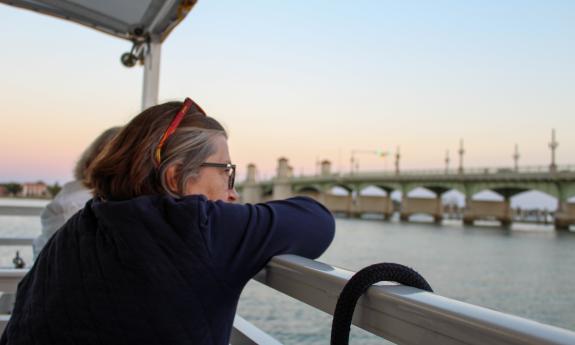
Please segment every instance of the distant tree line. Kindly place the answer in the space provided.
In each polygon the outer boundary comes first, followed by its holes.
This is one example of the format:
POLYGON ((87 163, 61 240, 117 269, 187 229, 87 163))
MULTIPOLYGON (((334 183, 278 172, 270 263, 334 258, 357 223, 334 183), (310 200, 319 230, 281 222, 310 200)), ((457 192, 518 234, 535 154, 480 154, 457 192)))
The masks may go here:
POLYGON ((53 198, 59 193, 62 188, 58 183, 59 182, 55 182, 54 184, 46 186, 51 197, 53 198))
MULTIPOLYGON (((15 182, 10 182, 6 183, 0 183, 0 195, 9 196, 20 196, 23 190, 23 184, 15 182)), ((62 188, 57 181, 51 185, 46 184, 46 189, 49 196, 53 198, 59 193, 62 188)))
POLYGON ((0 186, 4 187, 5 190, 8 195, 13 196, 17 195, 21 192, 23 187, 22 186, 21 184, 13 182, 9 182, 11 183, 0 184, 0 186))

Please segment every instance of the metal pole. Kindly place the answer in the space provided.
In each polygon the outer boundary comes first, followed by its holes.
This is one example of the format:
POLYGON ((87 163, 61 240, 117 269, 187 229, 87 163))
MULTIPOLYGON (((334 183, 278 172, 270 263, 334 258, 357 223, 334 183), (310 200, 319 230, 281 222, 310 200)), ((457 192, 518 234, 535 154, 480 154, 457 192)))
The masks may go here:
POLYGON ((400 148, 398 145, 396 149, 395 162, 395 174, 398 175, 400 174, 400 156, 401 158, 400 152, 400 148))
POLYGON ((465 152, 464 148, 463 139, 460 139, 460 147, 458 152, 459 154, 459 168, 458 170, 459 174, 463 174, 464 171, 463 166, 463 157, 465 152))
POLYGON ((555 172, 557 171, 556 158, 555 156, 556 150, 559 144, 556 140, 555 135, 555 129, 552 129, 552 138, 550 144, 549 142, 549 147, 551 150, 551 157, 550 172, 555 172))
POLYGON ((514 171, 517 172, 518 172, 518 163, 520 156, 517 143, 516 145, 515 143, 515 151, 513 156, 514 162, 514 171))
POLYGON ((158 103, 160 69, 161 51, 161 42, 157 39, 152 39, 148 44, 148 46, 144 53, 144 76, 143 83, 142 106, 142 110, 146 109, 158 103))

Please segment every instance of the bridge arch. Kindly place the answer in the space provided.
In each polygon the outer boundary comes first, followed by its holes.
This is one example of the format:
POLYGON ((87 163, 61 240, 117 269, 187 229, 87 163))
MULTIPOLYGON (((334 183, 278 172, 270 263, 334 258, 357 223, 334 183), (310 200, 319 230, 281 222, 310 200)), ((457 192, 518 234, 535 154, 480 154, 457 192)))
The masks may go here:
MULTIPOLYGON (((560 197, 560 192, 559 187, 555 184, 535 182, 528 183, 522 182, 513 182, 511 181, 503 183, 483 182, 472 183, 468 184, 466 196, 471 197, 484 190, 490 190, 504 197, 511 197, 517 194, 532 190, 536 190, 558 198, 560 197)), ((573 190, 575 196, 575 189, 574 191, 573 190)))
POLYGON ((396 190, 401 190, 401 185, 397 183, 381 183, 366 182, 359 184, 357 187, 359 191, 362 191, 368 187, 374 187, 382 190, 388 194, 392 194, 391 193, 396 190))
POLYGON ((515 209, 546 209, 549 211, 556 210, 558 205, 558 199, 550 194, 537 190, 530 190, 513 196, 511 200, 511 207, 515 209))
POLYGON ((385 196, 389 196, 393 191, 395 189, 388 186, 373 184, 363 184, 359 186, 359 188, 358 194, 361 195, 385 196), (368 192, 373 191, 374 193, 365 193, 366 189, 368 192), (379 193, 375 193, 376 191, 381 192, 379 193))
POLYGON ((440 195, 451 190, 456 190, 464 194, 466 190, 464 185, 461 183, 439 182, 427 183, 423 183, 408 183, 403 185, 402 191, 404 195, 407 195, 414 190, 418 188, 423 188, 430 191, 436 195, 440 195))
POLYGON ((292 191, 294 195, 298 195, 305 196, 312 198, 316 200, 321 200, 322 196, 321 186, 317 185, 302 185, 300 186, 294 186, 293 191, 292 191))
POLYGON ((334 184, 329 184, 325 186, 326 188, 325 190, 329 192, 330 192, 335 188, 340 188, 344 190, 349 194, 352 194, 354 190, 353 186, 345 184, 339 183, 332 183, 334 184))
POLYGON ((274 195, 273 194, 273 185, 269 184, 271 185, 265 185, 262 189, 262 196, 266 197, 274 195))
POLYGON ((480 191, 478 191, 472 195, 471 196, 470 200, 477 201, 503 201, 505 200, 504 196, 497 192, 493 190, 489 189, 484 189, 480 191))
POLYGON ((465 204, 465 194, 462 192, 456 189, 452 189, 442 194, 442 201, 443 205, 448 205, 452 207, 463 207, 465 204))
POLYGON ((320 193, 323 191, 322 190, 321 186, 313 184, 314 185, 298 185, 294 186, 293 191, 294 193, 313 192, 320 193))
MULTIPOLYGON (((572 199, 575 198, 575 183, 568 183, 568 184, 561 185, 563 193, 563 197, 564 201, 567 201, 572 199)), ((575 200, 570 201, 573 202, 575 202, 575 200)))
POLYGON ((408 191, 405 195, 407 197, 430 198, 434 198, 437 196, 435 192, 427 188, 422 186, 418 186, 408 191))
MULTIPOLYGON (((554 210, 557 208, 558 198, 548 193, 534 189, 524 190, 509 196, 510 206, 515 209, 520 208, 535 209, 533 208, 541 209, 554 210)), ((486 189, 474 194, 471 200, 478 201, 505 201, 505 195, 498 190, 486 189)))

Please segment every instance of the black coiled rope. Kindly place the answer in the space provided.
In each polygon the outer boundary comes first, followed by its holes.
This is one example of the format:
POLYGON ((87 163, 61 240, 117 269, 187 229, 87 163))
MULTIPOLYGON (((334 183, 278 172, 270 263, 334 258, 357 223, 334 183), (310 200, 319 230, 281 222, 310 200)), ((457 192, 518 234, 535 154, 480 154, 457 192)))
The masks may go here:
POLYGON ((395 263, 379 263, 364 268, 356 273, 348 282, 343 289, 337 302, 332 323, 331 338, 331 345, 347 345, 349 341, 350 328, 355 306, 360 296, 365 293, 370 286, 381 281, 391 281, 395 282, 427 291, 433 292, 433 290, 424 278, 411 268, 395 263))

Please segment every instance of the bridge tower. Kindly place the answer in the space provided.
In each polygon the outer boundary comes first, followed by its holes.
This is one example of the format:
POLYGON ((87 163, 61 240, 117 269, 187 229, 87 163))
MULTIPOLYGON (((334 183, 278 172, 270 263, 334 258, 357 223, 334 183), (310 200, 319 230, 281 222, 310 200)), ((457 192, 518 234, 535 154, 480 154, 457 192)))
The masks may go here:
POLYGON ((449 150, 446 150, 445 161, 444 159, 445 163, 445 174, 447 175, 449 172, 449 165, 450 159, 449 154, 449 150))
POLYGON ((327 177, 331 175, 331 162, 328 160, 323 160, 322 162, 321 160, 321 165, 320 176, 325 177, 327 177))
POLYGON ((247 171, 246 182, 255 183, 256 181, 256 168, 255 164, 251 163, 247 165, 247 171))
POLYGON ((551 163, 549 168, 550 172, 554 173, 557 171, 556 158, 555 156, 556 150, 559 145, 560 144, 556 141, 555 134, 555 129, 552 129, 552 138, 550 144, 549 142, 549 147, 551 150, 551 163))
POLYGON ((244 183, 244 186, 240 195, 242 202, 247 203, 255 204, 261 202, 262 190, 261 186, 257 183, 256 178, 256 171, 257 171, 256 167, 253 163, 249 163, 247 167, 247 172, 246 179, 244 183))
POLYGON ((464 173, 463 162, 463 157, 465 152, 464 147, 463 139, 460 139, 460 147, 458 151, 459 155, 459 165, 458 172, 459 174, 463 174, 464 173))
POLYGON ((273 190, 272 195, 274 200, 286 199, 292 196, 292 187, 290 181, 292 174, 293 169, 289 165, 287 158, 282 157, 278 159, 277 175, 274 180, 273 185, 273 190))

